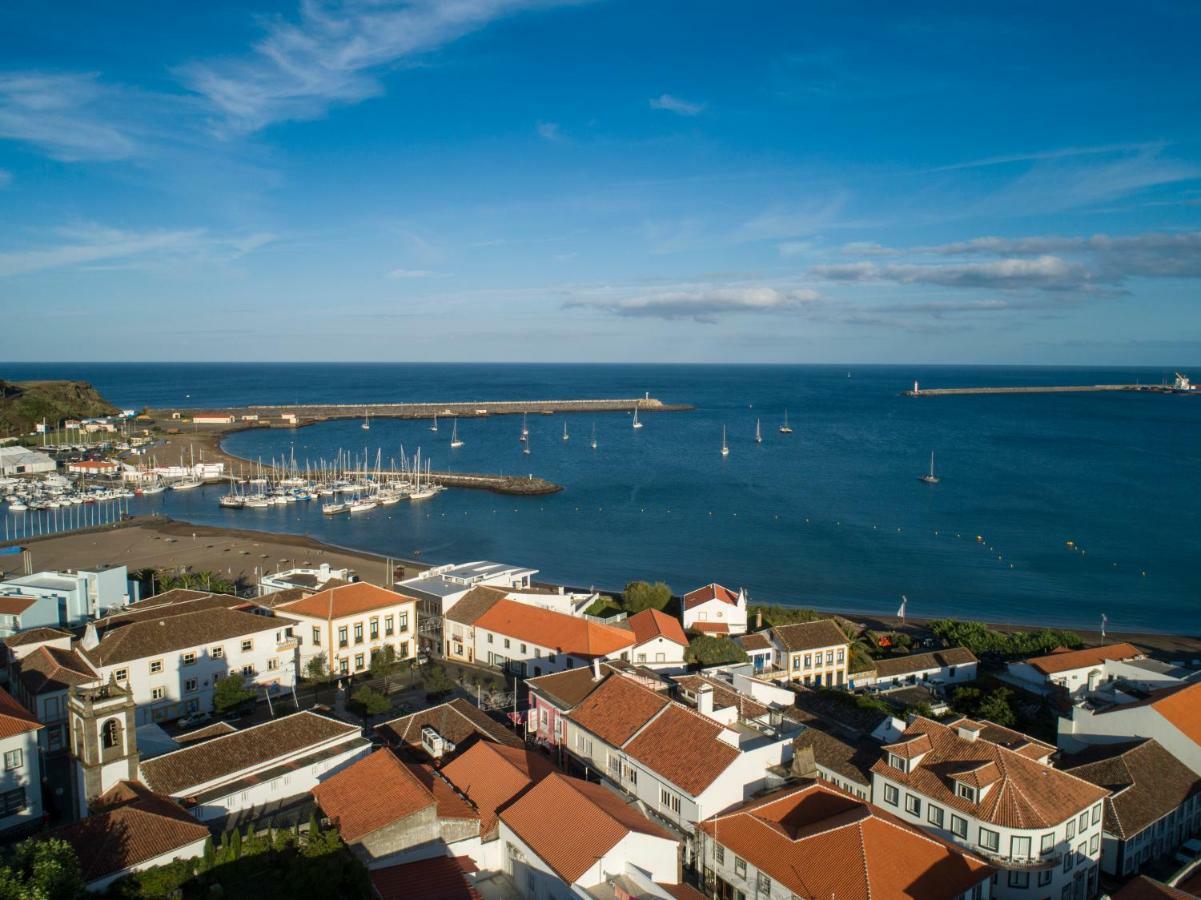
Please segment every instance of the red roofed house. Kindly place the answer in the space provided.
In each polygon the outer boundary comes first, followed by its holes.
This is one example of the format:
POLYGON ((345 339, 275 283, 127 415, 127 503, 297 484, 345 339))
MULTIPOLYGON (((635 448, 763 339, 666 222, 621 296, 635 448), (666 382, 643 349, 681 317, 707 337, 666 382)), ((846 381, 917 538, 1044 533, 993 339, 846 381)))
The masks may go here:
POLYGON ((634 634, 636 642, 631 652, 631 661, 638 665, 645 665, 651 668, 682 668, 689 642, 679 621, 656 609, 647 609, 628 618, 627 623, 634 634))
MULTIPOLYGON (((1007 667, 1007 676, 1028 689, 1045 693, 1057 686, 1064 688, 1072 697, 1078 697, 1120 677, 1143 682, 1150 678, 1154 683, 1160 676, 1153 670, 1161 666, 1152 662, 1148 668, 1138 664, 1145 660, 1145 653, 1132 645, 1124 642, 1076 650, 1058 649, 1049 654, 1011 663, 1007 667)), ((1168 687, 1177 682, 1174 678, 1171 682, 1148 686, 1168 687)))
POLYGON ((37 732, 43 727, 30 712, 0 687, 0 758, 3 762, 3 768, 0 772, 0 834, 14 828, 34 827, 40 822, 42 814, 41 774, 37 732))
POLYGON ((683 626, 687 630, 713 634, 719 633, 736 635, 745 633, 747 629, 747 597, 744 589, 736 592, 715 583, 712 583, 685 594, 682 603, 682 616, 683 626))
POLYGON ((990 897, 992 867, 979 857, 906 824, 884 810, 819 783, 809 782, 776 791, 698 824, 704 836, 700 853, 706 884, 717 897, 870 898, 874 900, 943 900, 990 897))
POLYGON ((299 621, 294 632, 300 640, 300 664, 302 671, 314 656, 324 656, 329 672, 342 675, 364 672, 370 667, 371 655, 386 645, 394 648, 397 660, 414 659, 417 653, 417 599, 367 582, 359 581, 330 588, 290 602, 278 604, 274 609, 276 615, 299 621))
POLYGON ((590 664, 593 659, 628 659, 636 638, 632 631, 502 598, 496 602, 474 621, 474 641, 476 662, 496 666, 523 676, 537 676, 590 664))
POLYGON ((680 842, 623 798, 606 787, 556 773, 548 776, 500 813, 500 839, 504 847, 505 870, 523 897, 548 898, 614 896, 672 898, 672 888, 680 884, 680 842))

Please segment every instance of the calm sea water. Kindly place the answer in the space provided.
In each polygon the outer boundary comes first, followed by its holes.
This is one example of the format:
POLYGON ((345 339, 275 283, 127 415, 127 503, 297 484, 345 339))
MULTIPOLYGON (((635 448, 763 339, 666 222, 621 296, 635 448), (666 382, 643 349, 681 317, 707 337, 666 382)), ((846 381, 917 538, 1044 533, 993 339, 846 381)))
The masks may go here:
POLYGON ((4 365, 5 378, 86 378, 120 406, 217 406, 252 403, 432 401, 651 396, 697 406, 693 412, 647 415, 638 432, 624 413, 566 417, 571 440, 562 441, 563 416, 530 418, 532 455, 521 455, 516 418, 461 421, 462 449, 449 449, 450 421, 434 435, 423 422, 377 420, 364 432, 357 421, 332 422, 294 431, 251 431, 230 436, 227 449, 252 459, 295 453, 298 460, 330 459, 340 448, 388 459, 420 447, 438 469, 542 475, 567 487, 556 496, 523 499, 455 489, 423 503, 383 507, 357 518, 326 519, 315 502, 237 512, 217 508, 217 487, 144 501, 169 515, 198 522, 301 533, 339 544, 432 561, 491 558, 538 567, 551 580, 613 588, 635 578, 663 579, 679 592, 713 580, 749 589, 753 600, 892 613, 905 593, 911 615, 950 615, 1095 628, 1103 611, 1113 629, 1197 632, 1201 607, 1201 399, 1124 394, 904 398, 897 395, 918 377, 926 387, 1160 381, 1160 370, 925 367, 444 365, 78 365, 4 365), (917 481, 933 449, 942 483, 931 487, 917 481), (719 455, 722 425, 728 429, 730 455, 719 455), (794 434, 776 431, 787 407, 794 434), (757 418, 762 422, 764 442, 752 441, 757 418), (588 446, 595 426, 599 448, 588 446))

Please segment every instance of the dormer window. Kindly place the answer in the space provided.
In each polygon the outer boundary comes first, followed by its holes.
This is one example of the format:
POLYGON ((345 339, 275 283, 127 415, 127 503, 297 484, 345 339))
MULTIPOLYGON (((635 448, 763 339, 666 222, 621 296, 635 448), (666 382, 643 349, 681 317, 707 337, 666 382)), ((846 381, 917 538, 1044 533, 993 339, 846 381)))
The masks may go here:
POLYGON ((888 762, 889 766, 903 772, 908 772, 908 762, 909 761, 896 754, 890 753, 888 755, 888 762))
POLYGON ((967 784, 956 781, 956 795, 961 798, 973 803, 977 802, 977 789, 967 784))

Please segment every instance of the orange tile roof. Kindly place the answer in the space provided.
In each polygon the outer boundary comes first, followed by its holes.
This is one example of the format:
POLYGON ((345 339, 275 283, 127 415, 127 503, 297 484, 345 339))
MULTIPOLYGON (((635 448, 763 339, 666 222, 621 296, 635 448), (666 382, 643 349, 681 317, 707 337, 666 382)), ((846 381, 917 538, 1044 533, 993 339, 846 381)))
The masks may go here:
POLYGON ((713 600, 717 600, 732 605, 737 605, 739 594, 716 583, 709 584, 683 595, 683 606, 686 610, 713 600))
POLYGON ((324 619, 336 619, 411 602, 417 603, 415 598, 366 582, 357 582, 336 586, 288 603, 281 604, 275 608, 288 614, 297 614, 324 619))
POLYGON ((485 840, 496 834, 498 811, 554 770, 554 766, 538 753, 481 741, 441 768, 441 772, 448 782, 469 798, 478 812, 481 821, 480 834, 485 840))
MULTIPOLYGON (((556 773, 544 779, 501 813, 501 821, 509 828, 562 879, 569 885, 576 883, 597 867, 597 861, 632 831, 669 841, 675 841, 667 832, 649 820, 615 793, 603 787, 556 773)), ((590 885, 602 879, 594 877, 585 881, 590 885)))
POLYGON ((678 620, 658 610, 652 609, 646 609, 628 618, 628 625, 633 630, 637 644, 641 644, 661 636, 685 647, 689 644, 681 624, 678 620))
POLYGON ((43 727, 37 720, 35 716, 19 703, 4 689, 0 687, 0 738, 7 738, 23 733, 37 730, 43 727))
POLYGON ((887 812, 820 783, 787 788, 751 802, 721 816, 697 824, 717 842, 800 897, 837 897, 841 900, 887 900, 960 896, 991 876, 992 868, 978 857, 905 824, 887 812))
POLYGON ((531 606, 512 600, 505 599, 497 602, 476 620, 474 626, 560 652, 589 657, 605 656, 634 645, 634 636, 631 631, 590 621, 586 619, 531 606))
POLYGON ((724 728, 718 723, 678 703, 672 703, 623 748, 627 754, 692 796, 697 796, 710 786, 739 756, 739 749, 718 739, 724 728))
POLYGON ((728 634, 730 630, 729 624, 727 623, 697 621, 690 624, 690 630, 701 633, 714 634, 728 634))
POLYGON ((611 745, 619 747, 626 743, 645 723, 671 702, 666 696, 621 675, 611 675, 568 715, 569 719, 611 745))
POLYGON ((1161 692, 1151 698, 1151 707, 1195 743, 1201 746, 1201 681, 1180 688, 1161 692))
POLYGON ((956 729, 918 716, 903 733, 906 739, 926 735, 932 747, 908 773, 892 768, 884 758, 872 765, 872 772, 910 787, 931 799, 1001 827, 1025 829, 1054 827, 1106 797, 1109 792, 1082 779, 1033 760, 1018 752, 980 737, 972 742, 960 737, 956 729), (956 795, 955 779, 977 785, 992 785, 977 804, 956 795))
POLYGON ((1047 655, 1026 659, 1027 663, 1045 675, 1052 675, 1062 672, 1098 664, 1107 660, 1122 660, 1145 655, 1130 643, 1118 643, 1103 646, 1073 650, 1059 649, 1047 655))
POLYGON ((440 856, 371 870, 370 875, 376 896, 382 900, 482 900, 482 895, 465 879, 463 863, 459 859, 447 856, 440 856))
POLYGON ((410 772, 433 794, 437 803, 437 816, 441 819, 480 820, 480 815, 467 799, 462 796, 441 776, 429 764, 405 763, 410 772))
POLYGON ((383 827, 412 815, 436 803, 433 793, 388 749, 381 749, 349 766, 313 788, 311 792, 325 815, 335 822, 344 842, 353 843, 383 827))
POLYGON ((20 615, 36 603, 38 598, 25 595, 0 595, 0 614, 17 616, 20 615))

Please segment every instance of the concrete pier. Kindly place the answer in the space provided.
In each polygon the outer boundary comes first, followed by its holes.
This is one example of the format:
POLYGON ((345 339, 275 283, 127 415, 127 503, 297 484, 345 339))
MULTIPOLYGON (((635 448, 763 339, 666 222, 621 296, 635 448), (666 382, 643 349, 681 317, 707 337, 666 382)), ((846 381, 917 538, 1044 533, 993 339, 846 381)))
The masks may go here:
POLYGON ((1133 392, 1166 394, 1175 392, 1171 387, 1162 385, 1112 384, 1054 386, 973 387, 949 388, 921 388, 915 383, 915 388, 901 392, 903 396, 915 397, 965 395, 1031 394, 1102 392, 1133 392))

